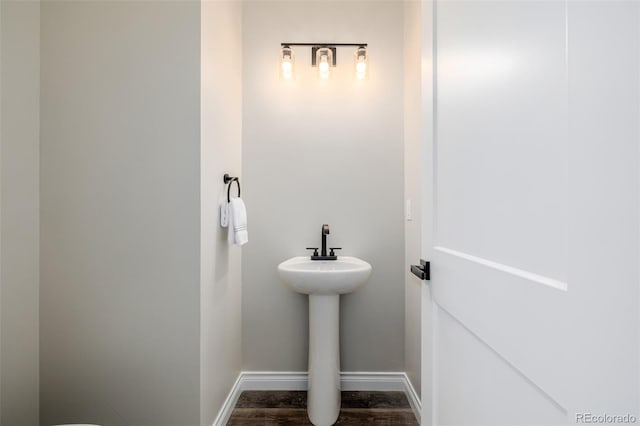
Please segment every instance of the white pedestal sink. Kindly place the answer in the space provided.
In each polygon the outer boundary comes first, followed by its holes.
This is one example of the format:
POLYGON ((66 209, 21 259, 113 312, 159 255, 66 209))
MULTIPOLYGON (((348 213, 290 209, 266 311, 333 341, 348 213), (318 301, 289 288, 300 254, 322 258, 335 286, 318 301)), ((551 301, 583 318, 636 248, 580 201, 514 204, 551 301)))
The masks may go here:
POLYGON ((307 406, 309 419, 315 426, 328 426, 334 424, 338 418, 341 400, 340 395, 339 325, 339 296, 353 291, 365 284, 370 276, 372 269, 370 264, 356 257, 339 256, 337 260, 327 261, 312 261, 307 255, 289 259, 278 265, 278 273, 282 280, 294 291, 309 295, 309 366, 307 406))

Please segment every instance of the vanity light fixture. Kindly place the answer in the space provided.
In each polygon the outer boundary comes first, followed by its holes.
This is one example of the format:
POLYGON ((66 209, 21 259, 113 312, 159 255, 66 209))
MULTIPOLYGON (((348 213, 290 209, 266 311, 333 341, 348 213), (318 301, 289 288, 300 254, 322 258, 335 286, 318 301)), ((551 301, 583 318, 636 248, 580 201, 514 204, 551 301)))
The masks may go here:
POLYGON ((281 68, 280 75, 285 80, 294 80, 294 54, 292 46, 306 46, 311 47, 311 65, 318 68, 318 75, 321 80, 327 80, 331 78, 332 70, 337 64, 337 47, 356 47, 355 58, 356 63, 355 67, 356 71, 356 78, 360 80, 365 79, 368 74, 368 64, 367 43, 281 43, 281 68))

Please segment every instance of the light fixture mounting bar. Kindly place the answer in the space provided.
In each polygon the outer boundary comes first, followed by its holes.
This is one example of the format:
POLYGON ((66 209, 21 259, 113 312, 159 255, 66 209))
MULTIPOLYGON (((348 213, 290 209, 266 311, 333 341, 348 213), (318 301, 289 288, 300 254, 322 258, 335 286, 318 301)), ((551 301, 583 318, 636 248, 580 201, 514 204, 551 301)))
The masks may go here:
POLYGON ((290 46, 302 46, 325 47, 330 47, 351 46, 362 47, 366 47, 369 45, 366 43, 281 43, 281 47, 290 46))

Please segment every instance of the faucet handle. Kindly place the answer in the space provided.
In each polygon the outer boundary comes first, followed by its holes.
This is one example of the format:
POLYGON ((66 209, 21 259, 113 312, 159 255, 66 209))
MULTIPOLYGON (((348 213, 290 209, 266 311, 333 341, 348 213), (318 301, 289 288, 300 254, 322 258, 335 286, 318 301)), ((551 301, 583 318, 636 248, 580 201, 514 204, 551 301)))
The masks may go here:
POLYGON ((313 256, 317 256, 319 255, 318 252, 318 247, 308 247, 305 249, 310 250, 314 250, 313 256))
POLYGON ((342 248, 338 247, 332 247, 334 248, 330 248, 330 254, 328 255, 332 256, 335 256, 334 250, 342 250, 342 248))

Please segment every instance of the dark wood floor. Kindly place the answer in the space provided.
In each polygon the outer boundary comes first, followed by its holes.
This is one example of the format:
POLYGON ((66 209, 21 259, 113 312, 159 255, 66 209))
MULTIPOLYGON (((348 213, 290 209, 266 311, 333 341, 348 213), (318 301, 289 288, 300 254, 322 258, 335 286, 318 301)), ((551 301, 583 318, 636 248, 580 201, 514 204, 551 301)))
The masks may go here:
MULTIPOLYGON (((298 391, 245 391, 241 395, 234 409, 227 425, 235 426, 274 425, 312 425, 307 416, 306 407, 306 392, 298 391)), ((348 426, 377 425, 419 425, 403 392, 360 392, 342 392, 342 402, 340 415, 336 424, 348 426)))

